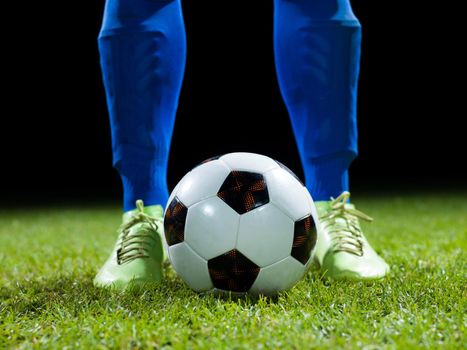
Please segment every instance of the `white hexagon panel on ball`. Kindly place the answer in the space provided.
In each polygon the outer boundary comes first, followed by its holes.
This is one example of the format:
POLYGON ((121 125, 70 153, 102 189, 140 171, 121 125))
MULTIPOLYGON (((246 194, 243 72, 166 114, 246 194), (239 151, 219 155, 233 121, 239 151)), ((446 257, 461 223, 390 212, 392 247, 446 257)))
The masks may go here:
POLYGON ((301 279, 302 279, 306 270, 306 267, 295 259, 289 256, 284 259, 265 267, 262 267, 255 281, 250 290, 251 293, 257 294, 259 293, 267 295, 272 295, 284 290, 288 290, 293 286, 301 279))
POLYGON ((267 266, 280 260, 290 255, 291 250, 294 237, 294 223, 291 218, 274 205, 269 203, 246 213, 240 216, 240 222, 237 243, 237 249, 252 261, 261 267, 267 266))
POLYGON ((235 248, 237 237, 237 233, 240 215, 219 198, 216 196, 197 203, 189 208, 187 216, 185 234, 185 240, 195 252, 205 259, 208 260, 222 254, 235 248))
POLYGON ((277 168, 268 172, 263 175, 267 183, 270 201, 278 207, 292 219, 295 221, 313 212, 308 197, 308 191, 293 175, 283 168, 277 168))
POLYGON ((234 152, 236 153, 231 153, 221 156, 219 159, 227 164, 232 170, 239 171, 243 171, 256 172, 261 174, 275 168, 279 167, 279 165, 276 161, 269 157, 262 155, 253 153, 243 152, 234 152))
POLYGON ((184 242, 169 246, 169 257, 174 269, 192 289, 199 292, 203 291, 207 291, 213 288, 213 286, 208 269, 207 261, 200 256, 184 242))
POLYGON ((218 191, 225 179, 231 171, 227 165, 221 161, 217 160, 213 160, 201 164, 188 173, 182 180, 179 187, 176 196, 183 202, 185 206, 189 207, 194 204, 202 200, 216 195, 218 191))

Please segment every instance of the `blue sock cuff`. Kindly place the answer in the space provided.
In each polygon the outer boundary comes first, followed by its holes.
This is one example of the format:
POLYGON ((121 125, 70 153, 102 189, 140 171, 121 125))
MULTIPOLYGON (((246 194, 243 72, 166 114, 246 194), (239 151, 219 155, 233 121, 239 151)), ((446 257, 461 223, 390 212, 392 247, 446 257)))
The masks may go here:
POLYGON ((304 164, 304 170, 306 181, 306 186, 312 196, 314 201, 328 201, 331 197, 335 198, 345 191, 349 191, 349 178, 348 169, 353 157, 348 154, 343 153, 335 156, 318 159, 314 159, 304 164))
POLYGON ((123 208, 125 212, 133 209, 136 207, 136 200, 141 199, 145 205, 154 205, 159 204, 165 206, 169 196, 166 178, 166 167, 156 166, 154 162, 145 162, 143 163, 138 163, 127 164, 124 166, 120 166, 118 170, 120 174, 122 181, 124 197, 123 200, 123 208))

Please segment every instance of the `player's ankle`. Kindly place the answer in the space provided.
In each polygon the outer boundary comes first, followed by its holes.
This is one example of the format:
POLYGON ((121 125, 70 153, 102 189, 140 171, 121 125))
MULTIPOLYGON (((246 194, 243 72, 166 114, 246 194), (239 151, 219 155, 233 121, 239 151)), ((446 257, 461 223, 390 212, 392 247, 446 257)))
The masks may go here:
POLYGON ((133 179, 129 179, 123 176, 122 175, 123 191, 123 211, 128 212, 136 209, 135 204, 137 200, 143 200, 146 209, 158 205, 165 206, 169 195, 166 182, 159 183, 154 179, 133 179))
POLYGON ((348 152, 345 152, 312 159, 308 162, 304 162, 304 170, 306 181, 306 186, 312 196, 314 201, 329 201, 331 197, 335 198, 345 191, 348 191, 349 187, 349 179, 348 168, 354 156, 348 152))

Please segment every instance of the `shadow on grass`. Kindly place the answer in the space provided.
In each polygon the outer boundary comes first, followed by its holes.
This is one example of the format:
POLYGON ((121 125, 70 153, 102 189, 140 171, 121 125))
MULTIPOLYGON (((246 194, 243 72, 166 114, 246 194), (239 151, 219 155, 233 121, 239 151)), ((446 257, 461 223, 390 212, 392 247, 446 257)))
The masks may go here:
POLYGON ((162 283, 149 283, 143 287, 129 288, 123 292, 114 290, 110 288, 98 288, 93 285, 94 271, 84 271, 80 273, 73 273, 16 282, 0 288, 0 313, 8 310, 16 315, 38 314, 45 313, 55 310, 75 315, 80 312, 102 313, 123 308, 134 313, 140 313, 150 309, 165 309, 187 304, 202 305, 209 309, 217 309, 220 304, 236 303, 246 307, 274 305, 282 302, 291 294, 311 292, 308 286, 314 286, 310 289, 315 293, 319 290, 332 290, 351 295, 361 290, 364 285, 371 289, 380 284, 378 281, 360 283, 341 281, 331 281, 323 277, 316 266, 312 265, 304 279, 297 288, 271 296, 262 295, 240 294, 228 292, 218 292, 212 291, 200 293, 195 292, 188 287, 169 265, 164 264, 164 279, 162 283), (351 288, 342 290, 343 286, 351 288))
POLYGON ((142 287, 129 288, 124 291, 119 291, 108 288, 98 288, 93 285, 94 271, 84 271, 80 273, 65 274, 22 281, 17 281, 8 286, 1 286, 0 291, 0 315, 6 311, 19 316, 36 315, 56 311, 60 313, 64 312, 74 316, 83 312, 104 313, 118 309, 122 309, 138 314, 143 313, 148 310, 168 309, 174 307, 184 307, 189 304, 200 305, 209 309, 218 309, 219 304, 237 303, 245 307, 274 305, 282 302, 292 294, 303 293, 303 295, 321 293, 331 293, 338 299, 343 296, 353 298, 361 292, 370 291, 383 287, 387 284, 399 284, 394 277, 387 281, 356 282, 348 281, 331 281, 323 277, 318 268, 313 265, 308 271, 302 282, 294 289, 271 296, 212 291, 201 293, 194 292, 178 277, 173 269, 166 264, 164 268, 164 279, 162 283, 149 283, 142 287))
POLYGON ((173 271, 168 271, 163 283, 153 284, 149 283, 142 288, 129 288, 123 292, 105 288, 98 288, 93 285, 92 280, 94 276, 90 274, 76 275, 60 275, 50 278, 42 278, 26 281, 18 281, 9 286, 0 287, 0 314, 6 311, 12 312, 17 316, 37 316, 43 313, 57 312, 69 314, 75 316, 82 311, 93 312, 107 312, 117 308, 122 308, 139 313, 144 310, 162 307, 184 300, 197 303, 202 302, 207 307, 215 308, 218 303, 238 303, 251 306, 258 304, 272 304, 278 301, 279 295, 270 296, 228 293, 197 293, 188 288, 173 271))

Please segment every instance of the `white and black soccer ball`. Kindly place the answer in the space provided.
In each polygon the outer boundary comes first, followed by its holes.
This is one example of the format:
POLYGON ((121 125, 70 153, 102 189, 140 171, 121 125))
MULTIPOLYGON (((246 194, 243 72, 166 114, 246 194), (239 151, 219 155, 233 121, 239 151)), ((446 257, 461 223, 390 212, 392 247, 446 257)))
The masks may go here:
POLYGON ((209 159, 194 168, 179 182, 171 194, 166 207, 164 225, 169 258, 174 269, 189 286, 196 291, 222 290, 240 293, 273 294, 290 288, 302 278, 310 264, 317 237, 317 213, 309 192, 295 175, 284 165, 268 157, 252 153, 232 153, 209 159))

